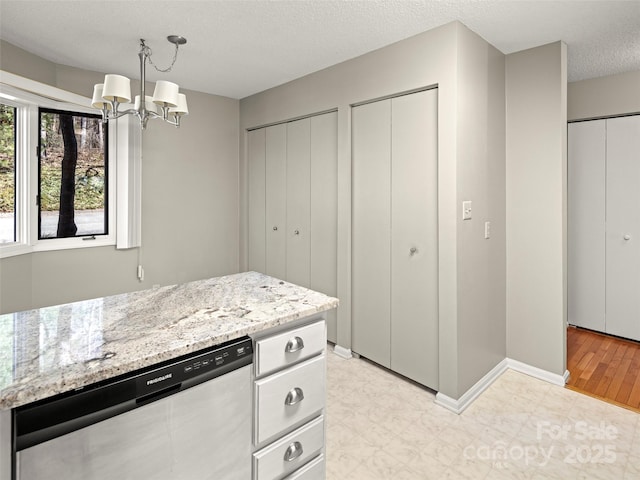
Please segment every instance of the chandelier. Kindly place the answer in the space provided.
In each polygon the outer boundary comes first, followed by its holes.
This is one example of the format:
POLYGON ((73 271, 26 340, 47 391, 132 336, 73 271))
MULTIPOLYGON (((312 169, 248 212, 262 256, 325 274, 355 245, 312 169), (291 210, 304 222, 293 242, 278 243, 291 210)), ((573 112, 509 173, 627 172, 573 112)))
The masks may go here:
POLYGON ((172 125, 179 127, 181 117, 188 114, 186 98, 184 94, 179 93, 179 86, 172 82, 160 80, 156 82, 153 96, 145 96, 145 88, 146 66, 147 61, 158 71, 163 73, 170 72, 177 58, 179 46, 186 44, 187 40, 183 37, 175 35, 167 36, 168 41, 176 46, 171 65, 165 69, 158 68, 151 59, 152 51, 145 43, 145 39, 140 39, 140 50, 138 55, 140 63, 140 94, 134 98, 134 107, 122 111, 118 110, 121 104, 130 104, 131 97, 130 79, 121 75, 109 74, 105 75, 104 83, 94 85, 92 101, 92 107, 101 110, 103 123, 126 115, 136 115, 140 121, 141 128, 145 129, 149 118, 159 118, 172 125))

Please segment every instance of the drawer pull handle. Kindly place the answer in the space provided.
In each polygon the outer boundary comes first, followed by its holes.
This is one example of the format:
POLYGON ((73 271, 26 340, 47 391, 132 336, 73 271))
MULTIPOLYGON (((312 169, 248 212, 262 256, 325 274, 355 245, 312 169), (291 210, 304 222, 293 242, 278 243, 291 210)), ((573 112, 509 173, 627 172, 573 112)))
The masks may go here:
POLYGON ((304 344, 303 339, 297 336, 295 336, 288 341, 285 348, 285 352, 288 353, 292 353, 300 350, 304 348, 304 344))
POLYGON ((289 445, 284 455, 284 459, 286 462, 290 462, 301 456, 303 453, 302 443, 295 441, 289 445))
POLYGON ((304 395, 302 389, 298 387, 296 387, 290 391, 289 391, 285 399, 285 405, 290 406, 294 405, 300 402, 304 399, 304 395))

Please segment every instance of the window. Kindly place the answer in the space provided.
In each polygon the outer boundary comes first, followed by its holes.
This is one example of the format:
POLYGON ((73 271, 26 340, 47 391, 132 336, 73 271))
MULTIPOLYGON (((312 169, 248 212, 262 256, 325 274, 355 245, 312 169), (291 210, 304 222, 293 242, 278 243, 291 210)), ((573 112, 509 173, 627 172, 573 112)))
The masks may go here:
POLYGON ((108 175, 108 150, 107 129, 103 124, 99 115, 39 108, 38 180, 38 239, 45 239, 105 235, 109 234, 107 193, 109 188, 108 175))
POLYGON ((0 258, 38 251, 105 246, 120 248, 133 248, 140 245, 140 127, 129 115, 105 125, 95 110, 90 107, 90 99, 0 70, 0 258), (65 134, 76 143, 77 151, 74 174, 63 173, 64 153, 71 153, 65 149, 65 134), (59 229, 60 219, 63 215, 64 228, 59 229), (61 125, 71 119, 70 128, 61 125), (119 163, 116 177, 116 158, 119 163), (119 199, 116 206, 116 191, 119 199))
POLYGON ((5 243, 12 243, 16 241, 16 221, 15 217, 16 195, 16 107, 0 103, 0 244, 5 243))

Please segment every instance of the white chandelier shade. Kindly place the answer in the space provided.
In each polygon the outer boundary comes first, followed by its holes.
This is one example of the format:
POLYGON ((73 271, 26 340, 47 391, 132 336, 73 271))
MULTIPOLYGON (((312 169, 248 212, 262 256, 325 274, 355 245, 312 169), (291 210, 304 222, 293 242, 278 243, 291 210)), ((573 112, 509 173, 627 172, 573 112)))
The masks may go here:
POLYGON ((186 98, 185 94, 178 93, 178 99, 177 106, 169 109, 169 113, 179 116, 188 115, 188 110, 186 98))
POLYGON ((157 81, 155 87, 153 98, 153 102, 160 107, 177 107, 179 88, 177 84, 167 81, 157 81))
POLYGON ((98 109, 106 109, 110 110, 111 104, 102 97, 103 93, 104 85, 103 83, 94 85, 94 88, 92 100, 92 107, 98 109))
POLYGON ((104 79, 102 96, 104 100, 111 102, 128 103, 131 101, 131 95, 130 80, 126 77, 119 75, 111 74, 107 74, 104 79))
POLYGON ((173 35, 168 37, 168 41, 175 45, 175 52, 172 64, 166 69, 162 70, 157 68, 151 59, 152 52, 143 39, 140 40, 140 51, 138 55, 140 60, 140 94, 135 96, 134 108, 121 111, 119 109, 120 104, 129 104, 132 98, 129 78, 121 75, 111 74, 106 75, 103 83, 95 85, 92 98, 92 107, 101 110, 104 123, 128 114, 136 115, 140 120, 141 128, 145 129, 149 118, 159 118, 179 128, 181 117, 188 114, 188 108, 185 94, 179 93, 179 86, 175 83, 158 79, 156 83, 153 96, 145 95, 146 64, 148 60, 159 72, 167 72, 171 70, 176 60, 179 46, 187 42, 183 37, 173 35), (141 102, 142 97, 145 101, 141 102))

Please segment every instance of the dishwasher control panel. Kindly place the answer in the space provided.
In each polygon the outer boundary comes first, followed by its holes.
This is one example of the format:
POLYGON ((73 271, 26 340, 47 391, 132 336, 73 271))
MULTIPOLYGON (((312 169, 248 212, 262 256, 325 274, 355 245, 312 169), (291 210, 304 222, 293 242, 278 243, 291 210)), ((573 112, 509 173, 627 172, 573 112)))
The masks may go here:
POLYGON ((216 351, 210 354, 205 354, 201 357, 195 360, 190 360, 184 363, 182 367, 183 371, 186 375, 192 374, 198 374, 221 366, 229 362, 252 354, 251 341, 248 346, 231 346, 221 351, 216 351))
POLYGON ((243 338, 213 348, 192 354, 187 358, 153 370, 136 377, 136 398, 144 397, 162 391, 170 391, 174 389, 180 389, 185 387, 185 383, 191 386, 223 374, 232 369, 251 363, 253 351, 252 342, 249 338, 243 338))

